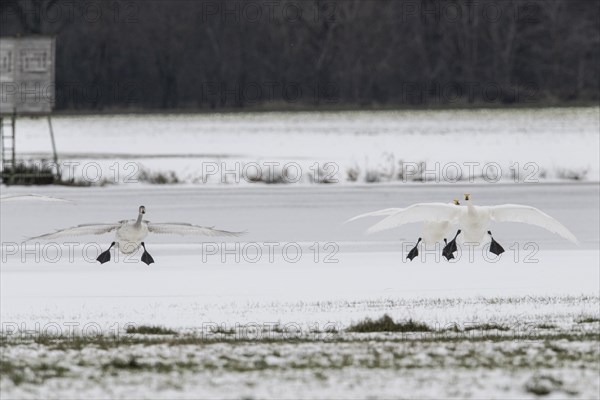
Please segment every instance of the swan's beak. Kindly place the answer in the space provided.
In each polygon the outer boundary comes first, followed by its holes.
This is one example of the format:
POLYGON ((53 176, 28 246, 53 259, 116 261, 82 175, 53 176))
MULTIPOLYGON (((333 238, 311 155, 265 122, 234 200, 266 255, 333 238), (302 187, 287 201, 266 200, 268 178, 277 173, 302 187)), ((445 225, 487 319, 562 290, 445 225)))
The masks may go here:
POLYGON ((466 193, 464 195, 465 200, 468 201, 470 200, 470 194, 466 193))
POLYGON ((141 214, 145 214, 145 208, 144 206, 140 206, 139 211, 141 214))
POLYGON ((459 201, 456 199, 453 200, 454 205, 460 205, 459 201))

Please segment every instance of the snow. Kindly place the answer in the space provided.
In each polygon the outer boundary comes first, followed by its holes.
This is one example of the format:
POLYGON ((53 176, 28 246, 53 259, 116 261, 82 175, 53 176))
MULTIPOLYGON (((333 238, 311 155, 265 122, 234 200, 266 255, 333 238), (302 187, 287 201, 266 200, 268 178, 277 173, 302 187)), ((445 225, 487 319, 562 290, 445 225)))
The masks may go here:
MULTIPOLYGON (((202 184, 235 183, 247 184, 257 167, 265 175, 273 168, 290 172, 289 182, 309 183, 319 168, 339 182, 348 182, 348 172, 357 171, 359 183, 370 180, 410 182, 423 177, 416 170, 424 163, 428 173, 424 178, 436 182, 453 182, 459 177, 464 181, 479 180, 511 182, 576 179, 599 181, 600 108, 549 108, 548 109, 354 112, 233 114, 219 115, 148 115, 68 116, 55 118, 53 123, 63 176, 98 184, 103 178, 113 183, 135 178, 140 171, 173 173, 182 181, 202 184)), ((48 132, 45 120, 25 119, 18 122, 16 147, 22 156, 52 159, 48 132)))
MULTIPOLYGON (((3 373, 2 392, 8 398, 325 398, 483 398, 535 398, 535 390, 550 390, 549 398, 595 398, 598 393, 598 341, 581 337, 587 332, 598 333, 599 322, 581 323, 584 318, 600 318, 600 199, 598 181, 598 108, 547 110, 285 114, 262 114, 150 116, 62 117, 54 121, 58 147, 67 160, 94 160, 106 167, 117 161, 140 161, 145 168, 198 175, 199 162, 221 160, 322 162, 330 159, 342 165, 376 165, 387 151, 397 160, 456 162, 538 163, 543 170, 588 170, 583 183, 549 176, 537 183, 464 181, 427 184, 395 180, 376 185, 357 182, 340 185, 154 185, 134 183, 96 187, 2 187, 2 194, 37 193, 68 199, 74 203, 5 203, 1 205, 0 319, 4 336, 17 342, 1 344, 7 374, 13 364, 25 383, 17 384, 3 373), (420 202, 448 202, 470 192, 474 204, 525 204, 537 207, 563 223, 581 242, 580 248, 540 228, 511 223, 491 225, 494 236, 508 251, 496 262, 480 249, 448 264, 436 249, 423 253, 412 262, 404 260, 410 244, 420 235, 419 223, 368 236, 364 232, 377 218, 343 224, 348 218, 365 212, 420 202), (65 242, 22 243, 27 238, 82 223, 109 222, 136 217, 139 205, 146 206, 146 217, 153 222, 186 222, 248 233, 240 238, 190 238, 150 235, 145 244, 157 263, 147 266, 135 256, 118 255, 102 266, 93 259, 112 242, 112 235, 76 238, 65 242), (455 341, 414 338, 385 333, 357 334, 342 331, 353 323, 386 314, 398 321, 412 319, 438 329, 490 323, 510 328, 503 336, 534 333, 557 335, 550 339, 485 341, 476 330, 455 341), (80 349, 30 341, 29 336, 75 333, 86 337, 101 333, 124 335, 127 325, 157 325, 211 340, 215 326, 234 331, 209 343, 191 344, 146 343, 109 347, 90 345, 80 349), (260 341, 276 328, 299 335, 305 341, 260 341), (132 359, 138 360, 137 370, 118 369, 132 359), (59 373, 66 368, 65 375, 39 380, 46 374, 59 373), (449 155, 447 148, 463 149, 449 155)), ((23 120, 16 148, 30 154, 49 151, 42 120, 23 120)))
POLYGON ((26 360, 33 359, 38 362, 30 367, 50 375, 41 386, 28 383, 14 385, 9 382, 3 387, 15 398, 80 398, 84 393, 86 398, 264 398, 443 398, 448 397, 471 398, 535 398, 534 388, 546 387, 552 398, 594 398, 599 388, 593 357, 599 355, 596 344, 575 341, 553 347, 524 341, 513 343, 486 341, 445 344, 380 341, 339 343, 222 343, 203 345, 138 345, 114 347, 87 347, 83 351, 69 350, 63 351, 51 350, 44 346, 17 345, 9 347, 4 356, 16 365, 24 364, 26 360), (83 375, 86 379, 78 379, 68 375, 62 379, 51 378, 53 369, 61 368, 71 375, 83 375), (449 348, 456 357, 444 357, 439 351, 449 348), (578 358, 579 362, 565 361, 578 358))
MULTIPOLYGON (((423 253, 411 263, 404 259, 402 241, 415 241, 420 229, 418 224, 375 235, 363 234, 370 221, 342 224, 348 217, 372 209, 406 205, 419 201, 439 201, 457 196, 465 187, 443 186, 421 190, 401 185, 374 190, 368 187, 342 188, 333 186, 202 189, 190 186, 83 188, 32 188, 28 190, 73 200, 76 205, 39 203, 2 204, 2 321, 36 322, 92 321, 103 327, 130 322, 155 323, 176 328, 190 328, 205 322, 233 323, 290 321, 304 325, 334 321, 344 325, 373 313, 352 305, 374 301, 383 312, 386 300, 528 296, 599 296, 598 186, 590 184, 542 185, 470 185, 468 189, 478 204, 519 203, 535 205, 564 223, 583 243, 579 248, 542 229, 515 224, 495 224, 494 235, 508 250, 497 262, 490 262, 481 250, 463 254, 457 262, 448 263, 435 251, 423 253), (109 222, 134 217, 141 202, 146 206, 146 217, 153 222, 184 221, 231 230, 248 230, 236 246, 236 238, 211 238, 202 244, 195 239, 156 235, 148 237, 145 245, 157 262, 148 267, 139 260, 139 253, 131 257, 116 253, 112 261, 101 266, 94 260, 101 248, 108 248, 112 235, 68 240, 69 245, 54 242, 22 243, 23 238, 82 223, 109 222), (316 315, 306 311, 307 305, 333 303, 316 315)), ((464 322, 459 314, 416 309, 413 314, 399 305, 398 316, 412 316, 430 322, 464 322)), ((479 309, 467 311, 466 319, 478 318, 479 309)), ((500 307, 493 315, 498 318, 505 311, 500 307)))

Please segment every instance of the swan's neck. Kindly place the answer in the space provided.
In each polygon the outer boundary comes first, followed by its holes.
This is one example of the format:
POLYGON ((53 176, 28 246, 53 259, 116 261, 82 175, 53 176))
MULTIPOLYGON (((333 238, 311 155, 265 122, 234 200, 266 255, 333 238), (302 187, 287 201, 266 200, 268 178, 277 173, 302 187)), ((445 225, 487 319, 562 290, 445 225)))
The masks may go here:
POLYGON ((144 214, 140 213, 139 212, 138 217, 134 225, 136 227, 141 227, 142 219, 143 219, 143 215, 144 214))
POLYGON ((469 215, 475 215, 476 213, 476 209, 471 202, 467 202, 467 211, 469 215))

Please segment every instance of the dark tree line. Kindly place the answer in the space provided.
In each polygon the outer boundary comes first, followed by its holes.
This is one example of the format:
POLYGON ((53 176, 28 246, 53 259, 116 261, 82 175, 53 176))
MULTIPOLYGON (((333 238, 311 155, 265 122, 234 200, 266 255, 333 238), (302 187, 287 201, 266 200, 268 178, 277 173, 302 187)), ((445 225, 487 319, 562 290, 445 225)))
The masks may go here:
POLYGON ((0 35, 51 34, 57 37, 57 109, 90 110, 118 108, 177 109, 300 106, 388 106, 444 104, 597 102, 599 98, 600 32, 600 2, 593 0, 341 0, 336 1, 314 0, 90 0, 2 0, 0 35))

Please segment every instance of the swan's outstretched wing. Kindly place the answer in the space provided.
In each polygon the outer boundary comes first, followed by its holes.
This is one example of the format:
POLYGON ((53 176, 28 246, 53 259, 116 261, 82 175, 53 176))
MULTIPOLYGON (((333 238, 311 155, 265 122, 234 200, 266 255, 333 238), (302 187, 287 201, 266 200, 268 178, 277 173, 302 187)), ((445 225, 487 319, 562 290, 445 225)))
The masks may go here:
POLYGON ((354 221, 363 218, 367 217, 382 216, 389 216, 397 213, 403 210, 403 208, 387 208, 389 209, 384 209, 372 212, 362 214, 351 218, 344 222, 346 223, 354 221))
POLYGON ((82 236, 91 235, 99 235, 107 233, 117 229, 122 224, 116 223, 118 224, 85 224, 61 230, 51 233, 28 239, 28 241, 36 240, 41 239, 54 239, 66 237, 82 236))
POLYGON ((27 194, 25 195, 10 195, 0 196, 0 202, 6 202, 25 201, 23 202, 31 201, 54 202, 74 203, 72 201, 60 198, 33 194, 27 194))
POLYGON ((464 211, 465 207, 444 203, 420 203, 408 207, 395 214, 391 215, 369 228, 367 232, 372 233, 397 227, 406 224, 420 222, 454 222, 464 211))
POLYGON ((576 244, 579 243, 576 237, 563 225, 555 219, 538 209, 530 206, 509 204, 494 206, 489 206, 490 216, 493 221, 504 222, 517 222, 535 225, 557 234, 570 241, 576 244))
POLYGON ((150 233, 165 234, 190 235, 211 236, 239 236, 245 234, 245 232, 233 232, 215 229, 212 227, 205 227, 184 223, 152 223, 148 222, 148 229, 150 233))

